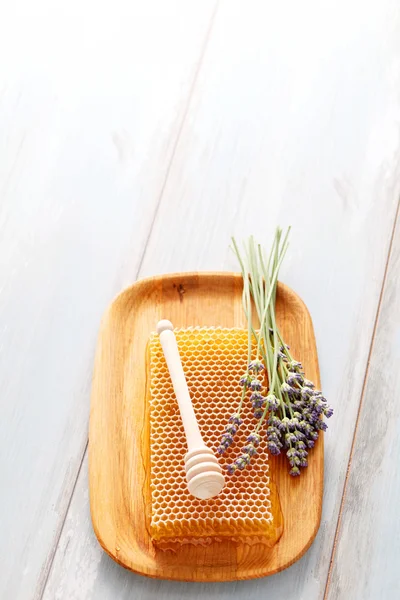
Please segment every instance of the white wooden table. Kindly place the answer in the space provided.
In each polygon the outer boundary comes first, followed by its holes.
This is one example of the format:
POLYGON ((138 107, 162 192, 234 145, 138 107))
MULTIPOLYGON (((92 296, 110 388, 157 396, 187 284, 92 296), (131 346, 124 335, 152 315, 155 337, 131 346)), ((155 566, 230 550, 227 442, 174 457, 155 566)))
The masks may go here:
POLYGON ((38 0, 34 3, 3 2, 0 9, 0 379, 1 383, 0 458, 0 597, 5 600, 123 600, 236 599, 373 600, 399 597, 400 531, 398 505, 400 498, 399 374, 400 352, 400 228, 396 226, 400 188, 400 6, 397 0, 267 1, 205 0, 53 2, 38 0), (100 318, 113 296, 138 277, 170 271, 237 269, 228 247, 230 235, 245 237, 251 232, 267 245, 276 225, 293 224, 292 244, 281 277, 304 298, 314 318, 324 389, 336 411, 326 438, 326 468, 323 517, 319 533, 310 551, 290 569, 267 579, 225 584, 190 584, 150 580, 123 570, 102 552, 92 531, 88 505, 86 449, 92 364, 100 318))

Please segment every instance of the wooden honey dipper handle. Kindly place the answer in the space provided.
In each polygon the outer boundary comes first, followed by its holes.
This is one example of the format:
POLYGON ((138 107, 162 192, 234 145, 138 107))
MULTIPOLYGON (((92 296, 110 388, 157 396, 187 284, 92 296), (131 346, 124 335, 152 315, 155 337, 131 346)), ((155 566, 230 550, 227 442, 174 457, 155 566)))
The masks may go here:
POLYGON ((172 323, 167 320, 161 320, 157 325, 157 329, 177 400, 186 436, 188 451, 185 457, 185 465, 188 488, 191 494, 201 499, 206 499, 218 495, 224 486, 225 480, 220 466, 217 459, 212 450, 205 445, 199 428, 192 404, 188 387, 182 365, 172 323))

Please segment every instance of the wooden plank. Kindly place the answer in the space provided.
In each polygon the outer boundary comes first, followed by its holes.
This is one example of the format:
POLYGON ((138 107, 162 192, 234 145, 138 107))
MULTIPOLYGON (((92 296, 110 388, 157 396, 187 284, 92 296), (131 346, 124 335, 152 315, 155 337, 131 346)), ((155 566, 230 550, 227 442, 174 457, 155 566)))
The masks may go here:
POLYGON ((309 1, 291 5, 291 19, 287 18, 287 6, 276 3, 264 14, 264 3, 221 2, 199 77, 140 275, 195 269, 236 269, 236 264, 227 248, 232 232, 241 238, 251 232, 267 244, 277 223, 294 225, 292 243, 281 277, 303 297, 311 311, 318 343, 323 389, 337 410, 326 438, 326 473, 322 527, 309 553, 289 570, 264 580, 208 587, 146 580, 121 570, 100 552, 87 514, 86 469, 82 470, 44 596, 45 600, 71 598, 104 600, 113 595, 120 599, 137 598, 219 598, 265 598, 299 597, 323 598, 338 512, 387 255, 399 189, 400 174, 397 129, 400 87, 397 66, 400 55, 399 16, 392 0, 367 4, 342 0, 328 6, 309 1))
POLYGON ((398 516, 398 503, 400 496, 400 418, 398 408, 398 391, 400 387, 400 373, 398 367, 400 363, 400 305, 398 300, 400 292, 400 219, 398 219, 377 327, 368 373, 368 378, 360 413, 341 515, 336 547, 334 552, 332 574, 326 597, 334 599, 361 598, 365 600, 396 597, 399 593, 400 533, 400 522, 398 516))
POLYGON ((31 13, 0 20, 0 54, 5 57, 0 66, 0 242, 1 404, 0 441, 1 471, 1 556, 0 597, 14 600, 40 597, 45 582, 86 445, 92 367, 99 320, 114 295, 135 278, 186 111, 214 9, 214 0, 190 6, 184 0, 170 3, 109 2, 104 13, 79 5, 68 5, 62 14, 51 16, 50 2, 39 2, 31 13))

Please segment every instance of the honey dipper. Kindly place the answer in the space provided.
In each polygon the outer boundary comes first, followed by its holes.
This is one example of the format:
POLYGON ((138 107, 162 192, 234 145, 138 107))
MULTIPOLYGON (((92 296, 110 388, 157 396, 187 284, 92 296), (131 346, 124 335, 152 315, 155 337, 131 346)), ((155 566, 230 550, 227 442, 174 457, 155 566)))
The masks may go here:
POLYGON ((225 479, 218 461, 212 450, 205 445, 196 419, 180 357, 172 323, 167 320, 160 320, 157 325, 157 331, 166 361, 175 393, 178 403, 186 438, 188 450, 184 458, 186 474, 189 492, 194 496, 200 499, 209 499, 219 494, 225 483, 225 479))

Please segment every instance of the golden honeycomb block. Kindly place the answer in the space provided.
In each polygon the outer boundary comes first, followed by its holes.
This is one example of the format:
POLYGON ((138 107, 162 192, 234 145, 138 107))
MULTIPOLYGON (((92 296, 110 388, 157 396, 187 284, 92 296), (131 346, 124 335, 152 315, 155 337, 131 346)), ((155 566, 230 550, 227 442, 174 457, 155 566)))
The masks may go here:
MULTIPOLYGON (((185 477, 184 458, 187 448, 182 421, 158 335, 154 334, 150 337, 148 348, 150 439, 150 487, 151 503, 149 521, 150 534, 154 543, 162 549, 173 549, 175 544, 205 544, 226 539, 248 543, 263 543, 271 547, 278 540, 282 532, 282 519, 278 498, 269 477, 268 456, 265 443, 261 442, 258 453, 244 471, 238 471, 232 476, 226 475, 226 485, 218 496, 208 500, 199 500, 189 494, 185 477)), ((176 338, 194 409, 205 443, 215 451, 230 416, 236 412, 242 389, 239 384, 240 376, 244 373, 247 362, 247 331, 242 329, 206 328, 175 329, 176 338)), ((237 457, 255 425, 250 402, 247 397, 242 414, 243 421, 235 438, 235 444, 219 459, 223 468, 237 457)))

